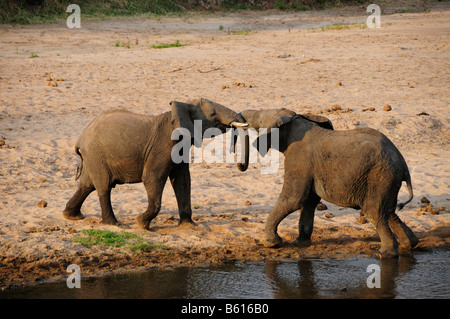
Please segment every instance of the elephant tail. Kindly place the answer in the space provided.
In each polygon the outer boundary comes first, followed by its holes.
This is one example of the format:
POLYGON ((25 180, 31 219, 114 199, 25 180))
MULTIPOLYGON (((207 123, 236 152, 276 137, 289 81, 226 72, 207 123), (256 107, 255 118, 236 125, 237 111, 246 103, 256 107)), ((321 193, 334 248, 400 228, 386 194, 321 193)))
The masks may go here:
POLYGON ((83 159, 81 154, 79 145, 77 143, 75 146, 75 151, 80 157, 81 161, 77 168, 77 172, 76 175, 75 180, 78 180, 81 175, 83 167, 83 159))
POLYGON ((407 201, 403 203, 399 203, 397 206, 397 209, 400 210, 413 199, 413 191, 411 182, 411 178, 409 172, 409 171, 406 167, 406 175, 404 179, 404 180, 407 184, 408 191, 409 193, 409 197, 407 201))

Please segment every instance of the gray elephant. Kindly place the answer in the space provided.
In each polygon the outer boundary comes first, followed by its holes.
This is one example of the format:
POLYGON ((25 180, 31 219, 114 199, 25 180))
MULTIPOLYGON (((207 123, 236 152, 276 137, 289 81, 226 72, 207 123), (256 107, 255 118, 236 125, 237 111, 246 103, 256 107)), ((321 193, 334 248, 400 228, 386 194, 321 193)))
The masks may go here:
MULTIPOLYGON (((403 223, 395 213, 396 207, 399 209, 412 200, 413 194, 410 175, 406 162, 400 152, 388 138, 376 129, 364 128, 341 131, 332 130, 331 122, 321 116, 310 116, 294 115, 287 110, 273 110, 256 112, 251 109, 240 113, 251 127, 279 128, 279 151, 285 155, 285 168, 283 188, 275 206, 267 219, 265 227, 266 247, 280 246, 282 240, 277 233, 278 224, 289 214, 300 209, 299 236, 293 243, 298 246, 309 245, 313 227, 314 211, 321 198, 336 205, 358 209, 375 227, 381 239, 380 257, 397 257, 399 249, 403 252, 408 252, 417 245, 418 240, 410 228, 403 223), (397 204, 397 196, 403 181, 406 181, 410 198, 404 203, 397 204)), ((258 142, 261 134, 255 142, 259 152, 267 152, 271 145, 262 150, 258 142)), ((238 168, 245 170, 249 163, 245 163, 238 168)), ((269 129, 267 135, 272 134, 269 129)))
MULTIPOLYGON (((87 126, 76 143, 75 151, 81 158, 81 163, 77 172, 79 183, 78 189, 68 202, 64 211, 63 216, 68 219, 75 220, 85 218, 81 212, 81 207, 86 198, 92 191, 97 190, 101 207, 102 217, 102 224, 118 224, 112 209, 110 196, 111 190, 116 184, 133 183, 143 182, 148 196, 148 207, 146 211, 137 217, 137 223, 141 228, 148 229, 151 221, 160 211, 163 189, 169 177, 176 196, 180 217, 180 223, 187 222, 194 224, 192 217, 190 194, 191 190, 189 167, 189 162, 174 163, 172 159, 172 149, 180 140, 172 140, 172 134, 175 129, 182 128, 187 129, 192 137, 196 136, 194 132, 194 120, 201 120, 202 128, 202 137, 204 131, 209 128, 219 128, 222 133, 230 126, 243 127, 248 125, 242 117, 235 112, 221 105, 205 99, 200 99, 187 103, 174 101, 170 103, 171 111, 155 116, 142 115, 122 110, 109 111, 98 116, 87 126)), ((195 140, 189 141, 189 148, 195 140)), ((201 141, 195 141, 197 145, 201 145, 201 141)))

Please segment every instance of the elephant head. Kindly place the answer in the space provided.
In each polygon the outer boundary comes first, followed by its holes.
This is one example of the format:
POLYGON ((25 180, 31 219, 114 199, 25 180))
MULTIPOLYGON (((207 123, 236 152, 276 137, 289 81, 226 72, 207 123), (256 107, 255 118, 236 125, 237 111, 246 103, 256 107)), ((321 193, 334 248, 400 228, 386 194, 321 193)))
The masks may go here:
MULTIPOLYGON (((282 132, 285 126, 293 119, 297 117, 302 117, 317 124, 322 127, 333 130, 333 126, 330 120, 323 116, 311 114, 307 114, 301 115, 297 114, 293 111, 283 108, 279 109, 255 110, 246 110, 239 113, 249 125, 249 127, 254 128, 259 132, 260 128, 267 128, 267 135, 269 135, 272 129, 276 128, 280 129, 280 137, 279 146, 281 152, 285 149, 285 142, 282 132)), ((250 153, 249 137, 247 133, 245 136, 245 148, 244 153, 245 159, 244 163, 238 163, 237 166, 240 171, 246 171, 249 163, 249 151, 250 153)), ((262 154, 267 153, 271 146, 270 143, 270 138, 267 139, 267 149, 260 149, 259 136, 252 145, 262 154)))
POLYGON ((170 102, 172 117, 172 124, 174 128, 183 128, 187 129, 193 138, 194 144, 197 146, 201 145, 201 136, 197 137, 194 133, 194 120, 201 120, 202 128, 202 136, 207 128, 218 128, 223 133, 230 127, 243 128, 249 126, 241 115, 222 105, 203 98, 200 98, 186 103, 175 101, 170 102))

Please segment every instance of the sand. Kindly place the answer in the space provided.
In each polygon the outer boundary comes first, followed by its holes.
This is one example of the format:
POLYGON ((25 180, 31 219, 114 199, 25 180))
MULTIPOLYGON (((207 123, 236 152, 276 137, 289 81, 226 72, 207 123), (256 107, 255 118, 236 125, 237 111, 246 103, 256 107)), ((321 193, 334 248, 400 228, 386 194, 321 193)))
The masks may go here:
MULTIPOLYGON (((119 185, 112 192, 113 207, 120 226, 100 225, 100 207, 94 191, 81 209, 86 218, 80 221, 65 220, 61 215, 66 203, 76 190, 75 172, 80 159, 74 152, 74 144, 86 125, 101 112, 119 108, 150 115, 167 111, 171 100, 185 101, 197 97, 208 98, 236 110, 286 107, 300 113, 320 113, 328 117, 337 129, 344 130, 359 127, 373 127, 386 134, 402 152, 410 169, 415 197, 398 215, 421 238, 417 250, 448 248, 450 243, 450 174, 449 45, 450 13, 448 4, 440 4, 427 12, 383 15, 381 29, 358 28, 368 15, 363 7, 304 12, 252 11, 165 17, 154 19, 119 18, 110 20, 82 20, 82 29, 68 29, 64 22, 45 25, 19 26, 0 26, 0 287, 68 278, 66 267, 70 264, 80 264, 82 276, 96 276, 121 272, 142 271, 157 267, 189 266, 252 260, 344 257, 357 254, 372 256, 380 246, 379 238, 371 223, 358 223, 359 212, 324 202, 328 208, 316 213, 312 245, 307 248, 295 248, 288 242, 296 238, 299 212, 293 213, 280 224, 279 233, 286 241, 280 249, 263 248, 264 223, 280 192, 283 182, 283 154, 277 174, 261 175, 261 163, 251 164, 246 173, 238 171, 235 164, 217 163, 191 163, 193 217, 199 227, 177 227, 178 211, 173 191, 169 182, 164 191, 161 211, 148 232, 138 228, 134 219, 146 209, 147 201, 143 184, 119 185), (133 252, 129 247, 85 246, 72 240, 88 228, 137 234, 147 241, 164 247, 146 252, 133 252), (419 212, 422 197, 426 197, 439 213, 419 212), (156 43, 172 43, 177 40, 186 46, 163 49, 149 48, 156 43), (349 29, 321 28, 335 23, 352 24, 349 29), (349 112, 327 112, 334 104, 349 112), (245 87, 234 86, 236 82, 245 83, 245 87), (387 103, 393 110, 383 111, 387 103)), ((408 196, 405 184, 398 195, 401 202, 408 196)))

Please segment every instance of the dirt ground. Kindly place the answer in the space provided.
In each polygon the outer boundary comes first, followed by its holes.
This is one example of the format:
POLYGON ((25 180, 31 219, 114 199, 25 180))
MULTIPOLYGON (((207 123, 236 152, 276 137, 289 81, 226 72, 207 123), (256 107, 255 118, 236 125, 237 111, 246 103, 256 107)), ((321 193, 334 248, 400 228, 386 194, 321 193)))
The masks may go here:
MULTIPOLYGON (((264 223, 280 192, 283 182, 283 154, 277 174, 260 174, 263 163, 255 163, 243 174, 234 164, 216 163, 191 163, 193 216, 199 227, 179 227, 176 201, 169 182, 164 191, 161 211, 148 232, 138 228, 134 219, 147 208, 146 195, 142 184, 120 185, 113 190, 112 199, 119 226, 100 225, 100 207, 95 192, 88 198, 83 207, 84 221, 68 221, 61 216, 65 205, 76 189, 75 173, 79 160, 73 149, 76 140, 86 125, 97 115, 108 110, 119 108, 150 115, 167 111, 171 100, 185 101, 197 97, 207 98, 236 110, 286 107, 300 113, 320 113, 330 118, 337 130, 368 126, 378 129, 388 136, 404 155, 411 172, 415 197, 399 214, 420 239, 417 251, 450 247, 449 189, 450 173, 449 49, 450 13, 448 3, 436 3, 425 12, 382 15, 380 29, 361 27, 369 15, 363 6, 304 12, 251 11, 164 17, 152 19, 120 18, 109 20, 83 20, 81 29, 68 29, 64 22, 46 25, 16 26, 0 25, 0 288, 67 278, 66 266, 78 263, 83 276, 98 276, 122 272, 144 271, 150 268, 204 265, 242 261, 262 261, 270 259, 345 257, 359 254, 372 256, 380 246, 379 238, 371 224, 358 222, 359 212, 324 202, 328 209, 316 212, 312 246, 300 249, 289 244, 297 235, 298 212, 293 213, 280 224, 279 233, 286 241, 280 249, 263 248, 264 223), (85 246, 72 240, 88 229, 130 232, 162 247, 146 252, 134 252, 127 247, 85 246), (185 46, 162 49, 152 49, 153 44, 172 43, 177 40, 185 46), (423 196, 433 205, 426 211, 420 211, 423 196), (338 105, 347 112, 328 111, 332 105, 338 105), (392 111, 382 110, 387 103, 392 111)), ((399 194, 400 202, 408 197, 405 185, 399 194)))

